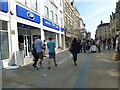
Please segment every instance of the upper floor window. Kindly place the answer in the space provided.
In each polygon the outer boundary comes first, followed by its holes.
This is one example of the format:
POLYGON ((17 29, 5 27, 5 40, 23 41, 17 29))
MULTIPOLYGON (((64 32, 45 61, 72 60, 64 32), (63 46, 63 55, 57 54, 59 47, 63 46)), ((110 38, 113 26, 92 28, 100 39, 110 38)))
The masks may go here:
POLYGON ((37 0, 30 0, 30 7, 33 9, 37 10, 37 0))
POLYGON ((51 17, 49 18, 52 20, 54 20, 54 14, 52 10, 50 12, 51 17))
POLYGON ((45 6, 45 16, 49 18, 49 10, 47 6, 45 6))
POLYGON ((26 0, 16 0, 19 2, 25 5, 26 4, 26 0))
POLYGON ((57 14, 55 14, 55 18, 56 20, 54 21, 58 22, 58 18, 57 14))
POLYGON ((60 0, 60 6, 62 6, 62 0, 60 0))

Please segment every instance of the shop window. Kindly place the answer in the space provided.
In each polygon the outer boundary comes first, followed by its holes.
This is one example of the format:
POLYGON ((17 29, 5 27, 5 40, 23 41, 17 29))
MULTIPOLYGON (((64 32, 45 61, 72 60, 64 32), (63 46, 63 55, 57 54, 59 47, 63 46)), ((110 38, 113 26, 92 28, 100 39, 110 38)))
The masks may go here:
POLYGON ((7 23, 6 21, 1 21, 0 19, 0 23, 2 26, 0 29, 0 60, 7 59, 9 58, 9 43, 8 36, 7 23))
POLYGON ((0 29, 1 30, 7 30, 8 26, 7 28, 7 22, 5 21, 0 20, 0 26, 1 24, 0 29))
POLYGON ((1 34, 1 39, 2 37, 1 42, 1 46, 0 44, 1 48, 1 59, 3 60, 4 59, 8 59, 9 57, 9 43, 8 36, 8 32, 0 32, 1 34))

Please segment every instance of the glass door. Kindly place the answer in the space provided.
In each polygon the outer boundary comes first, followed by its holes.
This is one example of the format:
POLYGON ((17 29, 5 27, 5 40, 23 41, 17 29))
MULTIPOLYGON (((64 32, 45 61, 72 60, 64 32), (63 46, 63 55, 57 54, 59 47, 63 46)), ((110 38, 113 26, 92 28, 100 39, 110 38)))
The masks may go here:
POLYGON ((31 55, 31 36, 29 36, 25 35, 24 38, 24 51, 25 57, 30 57, 31 55))

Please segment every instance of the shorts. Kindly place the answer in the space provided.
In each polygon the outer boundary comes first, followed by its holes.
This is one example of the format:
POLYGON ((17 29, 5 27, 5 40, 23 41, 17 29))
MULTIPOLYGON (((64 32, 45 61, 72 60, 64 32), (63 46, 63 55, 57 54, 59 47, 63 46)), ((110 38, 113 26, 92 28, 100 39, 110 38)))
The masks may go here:
POLYGON ((43 59, 43 52, 42 51, 37 53, 39 58, 42 59, 43 59))
POLYGON ((55 52, 51 53, 50 51, 49 54, 49 58, 51 59, 55 59, 55 52))

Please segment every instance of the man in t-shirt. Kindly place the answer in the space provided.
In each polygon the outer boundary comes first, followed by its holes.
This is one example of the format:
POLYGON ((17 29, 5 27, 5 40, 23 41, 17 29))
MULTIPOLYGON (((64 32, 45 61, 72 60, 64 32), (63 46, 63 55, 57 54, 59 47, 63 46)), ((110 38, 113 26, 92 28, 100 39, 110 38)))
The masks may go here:
POLYGON ((42 48, 43 44, 41 40, 41 36, 37 36, 39 37, 35 40, 35 47, 37 54, 39 58, 38 62, 37 63, 37 69, 39 69, 39 66, 40 64, 42 69, 42 65, 43 55, 42 48))
POLYGON ((57 66, 56 61, 55 53, 55 49, 56 45, 55 46, 55 42, 54 40, 53 42, 51 37, 48 38, 49 42, 48 40, 47 45, 49 52, 49 56, 48 65, 48 69, 52 68, 50 66, 51 59, 55 60, 54 61, 55 66, 57 66))

